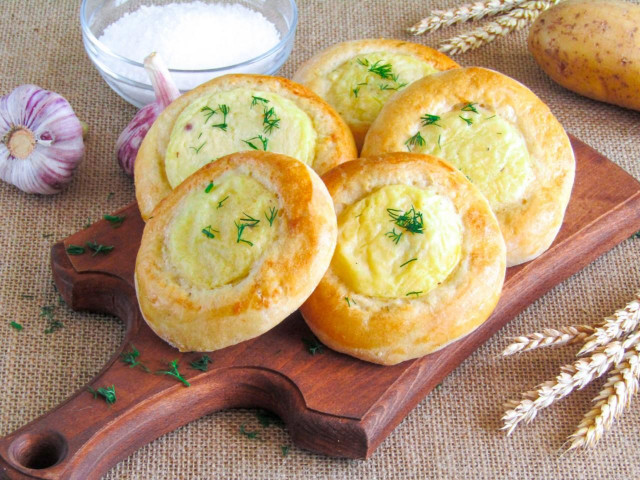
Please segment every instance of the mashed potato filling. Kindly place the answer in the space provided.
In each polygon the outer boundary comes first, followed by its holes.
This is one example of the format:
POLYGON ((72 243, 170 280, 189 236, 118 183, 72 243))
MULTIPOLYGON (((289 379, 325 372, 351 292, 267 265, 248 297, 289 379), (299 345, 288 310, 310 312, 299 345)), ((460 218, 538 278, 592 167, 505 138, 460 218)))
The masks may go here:
POLYGON ((382 187, 345 209, 338 218, 338 242, 333 261, 334 270, 353 292, 369 296, 388 298, 403 298, 424 295, 446 279, 456 267, 460 259, 463 227, 461 218, 451 200, 430 188, 423 189, 405 185, 391 185, 382 187))
POLYGON ((350 59, 339 66, 327 76, 331 84, 326 96, 327 101, 332 105, 347 122, 352 124, 363 123, 371 124, 378 114, 382 106, 392 94, 424 76, 429 75, 438 71, 431 65, 410 55, 385 52, 371 52, 373 53, 359 55, 350 59))
POLYGON ((279 203, 276 195, 250 176, 234 174, 221 177, 202 190, 190 192, 180 203, 166 233, 164 254, 169 258, 167 264, 173 266, 176 281, 205 289, 211 289, 239 281, 246 277, 254 264, 275 238, 279 220, 277 213, 279 203))
POLYGON ((532 179, 531 161, 524 137, 517 126, 496 114, 476 104, 468 103, 448 112, 435 115, 427 112, 421 117, 420 137, 411 137, 405 144, 408 150, 414 152, 427 153, 444 159, 460 169, 481 191, 487 198, 494 212, 519 202, 532 179))
POLYGON ((243 88, 238 88, 197 98, 178 116, 171 133, 165 156, 165 171, 169 183, 173 189, 202 166, 225 155, 245 150, 262 150, 289 155, 312 167, 314 159, 317 135, 311 118, 293 102, 276 94, 243 88))

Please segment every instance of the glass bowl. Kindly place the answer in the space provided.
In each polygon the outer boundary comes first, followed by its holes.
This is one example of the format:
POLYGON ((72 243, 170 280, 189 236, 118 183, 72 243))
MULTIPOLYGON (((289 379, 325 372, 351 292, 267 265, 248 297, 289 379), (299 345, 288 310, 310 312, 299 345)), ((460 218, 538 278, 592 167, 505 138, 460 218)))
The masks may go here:
MULTIPOLYGON (((98 40, 105 28, 127 13, 133 12, 143 5, 161 5, 179 2, 179 0, 83 0, 81 6, 81 24, 84 47, 90 59, 109 86, 126 101, 138 107, 142 107, 155 99, 152 87, 142 63, 116 54, 98 40)), ((206 3, 239 4, 260 13, 268 20, 274 24, 280 35, 280 42, 272 48, 248 60, 235 64, 216 68, 193 70, 170 69, 173 79, 183 93, 215 77, 230 73, 255 73, 271 75, 277 72, 289 56, 292 48, 298 16, 295 0, 206 0, 206 3)))

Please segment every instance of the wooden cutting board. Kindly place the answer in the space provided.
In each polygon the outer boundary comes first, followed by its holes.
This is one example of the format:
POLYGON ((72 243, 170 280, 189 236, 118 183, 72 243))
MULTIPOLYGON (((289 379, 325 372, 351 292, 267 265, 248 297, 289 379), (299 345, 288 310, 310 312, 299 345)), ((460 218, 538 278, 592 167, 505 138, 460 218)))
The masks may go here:
POLYGON ((209 354, 213 361, 206 373, 189 368, 189 363, 200 358, 203 354, 178 352, 155 335, 141 318, 133 285, 134 262, 144 224, 134 203, 117 213, 127 217, 119 229, 102 220, 53 246, 51 258, 53 273, 59 291, 71 309, 110 313, 126 321, 126 334, 122 345, 90 385, 94 389, 114 385, 118 401, 110 407, 83 388, 55 409, 0 440, 0 479, 96 479, 137 449, 161 435, 213 411, 235 407, 261 407, 276 413, 287 423, 293 442, 300 447, 334 456, 366 458, 421 399, 468 356, 527 305, 633 233, 640 229, 640 182, 579 140, 572 139, 577 165, 575 186, 562 228, 552 247, 537 260, 509 269, 500 302, 490 319, 476 331, 435 354, 387 368, 371 364, 328 350, 312 355, 303 341, 314 339, 298 312, 259 338, 209 354), (141 353, 139 358, 151 371, 166 370, 170 360, 177 360, 181 372, 191 384, 189 388, 170 376, 150 374, 121 362, 120 353, 130 351, 133 345, 141 353), (64 249, 68 244, 83 245, 90 241, 115 246, 109 254, 69 256, 64 249))

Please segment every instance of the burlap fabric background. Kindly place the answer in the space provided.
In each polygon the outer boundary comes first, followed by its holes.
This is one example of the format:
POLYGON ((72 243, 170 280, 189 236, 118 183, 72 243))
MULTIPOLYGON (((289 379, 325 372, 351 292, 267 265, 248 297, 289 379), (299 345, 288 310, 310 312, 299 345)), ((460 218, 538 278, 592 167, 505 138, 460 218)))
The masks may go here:
MULTIPOLYGON (((575 348, 547 350, 502 360, 498 355, 511 336, 551 326, 593 322, 626 303, 640 286, 640 239, 629 239, 534 303, 454 371, 441 386, 418 405, 367 461, 332 459, 293 447, 285 458, 279 447, 292 444, 286 430, 272 426, 262 430, 253 411, 230 411, 213 414, 162 437, 125 460, 106 475, 107 479, 356 478, 429 478, 460 479, 475 478, 624 479, 640 477, 640 410, 636 403, 593 452, 561 456, 563 442, 587 410, 602 381, 572 395, 541 415, 532 425, 517 430, 509 439, 499 431, 502 401, 554 376, 559 366, 570 360, 575 348), (239 433, 240 424, 260 431, 260 440, 251 440, 239 433)), ((69 188, 59 195, 48 197, 25 194, 4 182, 0 187, 2 222, 0 241, 0 437, 10 432, 57 405, 95 375, 120 342, 124 326, 115 318, 74 312, 57 302, 48 262, 51 244, 134 199, 132 182, 120 171, 114 156, 114 141, 136 110, 110 90, 92 66, 83 49, 79 21, 80 1, 2 0, 0 19, 0 92, 5 93, 22 83, 34 83, 63 94, 90 127, 85 159, 69 188), (52 335, 44 335, 46 320, 38 316, 42 305, 56 305, 55 315, 66 327, 52 335), (19 333, 7 325, 13 319, 25 326, 19 333)), ((455 57, 461 64, 486 66, 510 75, 533 89, 550 107, 568 131, 583 139, 640 179, 638 152, 640 141, 640 114, 581 98, 552 83, 536 65, 526 50, 526 32, 517 33, 476 51, 455 57)), ((403 29, 434 8, 445 7, 462 1, 300 0, 300 19, 294 51, 282 73, 289 77, 302 60, 336 41, 380 36, 409 39, 403 29)), ((413 40, 431 45, 467 27, 452 28, 413 40)))

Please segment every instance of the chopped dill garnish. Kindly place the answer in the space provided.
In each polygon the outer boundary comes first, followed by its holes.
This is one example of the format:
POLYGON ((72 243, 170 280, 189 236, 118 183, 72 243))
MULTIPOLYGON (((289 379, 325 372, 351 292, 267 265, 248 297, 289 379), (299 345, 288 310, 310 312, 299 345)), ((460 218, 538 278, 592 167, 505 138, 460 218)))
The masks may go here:
POLYGON ((35 298, 34 295, 27 294, 23 294, 22 293, 21 298, 26 299, 33 299, 35 298))
POLYGON ((441 117, 436 115, 428 114, 424 114, 424 115, 420 117, 421 123, 422 121, 422 126, 428 126, 430 125, 441 126, 435 122, 440 121, 441 117))
POLYGON ((273 425, 279 426, 283 426, 283 423, 279 416, 267 410, 261 409, 256 410, 256 416, 259 422, 263 428, 267 428, 273 425))
POLYGON ((265 104, 269 103, 269 100, 261 97, 255 96, 252 95, 252 98, 251 107, 253 107, 258 104, 258 102, 265 104))
POLYGON ((156 374, 161 374, 171 376, 183 383, 186 387, 190 387, 190 383, 182 376, 178 370, 179 366, 177 360, 172 360, 169 364, 171 368, 170 370, 162 371, 157 371, 156 374))
POLYGON ((199 146, 197 147, 190 146, 189 148, 194 150, 197 155, 202 148, 203 148, 206 143, 206 141, 199 146))
POLYGON ((242 424, 239 429, 240 433, 250 439, 257 439, 258 437, 258 431, 247 431, 246 429, 246 425, 242 424))
POLYGON ((396 81, 398 77, 395 75, 393 75, 392 69, 392 65, 388 63, 384 64, 381 64, 381 59, 372 64, 366 59, 362 60, 358 58, 357 62, 368 69, 368 71, 378 76, 383 79, 388 79, 396 81))
POLYGON ((412 233, 424 234, 423 216, 421 212, 415 210, 412 205, 411 209, 401 214, 401 210, 392 208, 388 208, 387 211, 393 222, 397 225, 412 233))
POLYGON ((211 191, 214 187, 214 182, 211 181, 207 186, 204 191, 206 193, 210 193, 211 191))
POLYGON ((403 232, 396 233, 395 228, 392 229, 394 230, 385 233, 385 236, 392 239, 392 242, 397 245, 401 238, 403 234, 403 232))
POLYGON ((244 230, 248 225, 244 223, 242 223, 238 224, 238 223, 234 221, 234 223, 237 229, 237 243, 243 242, 253 247, 253 243, 247 240, 242 238, 242 233, 243 235, 244 230))
POLYGON ((265 211, 265 216, 270 226, 272 226, 275 219, 278 214, 278 209, 274 207, 270 207, 268 215, 265 211))
POLYGON ((23 330, 23 326, 20 324, 14 321, 11 321, 9 324, 11 327, 18 331, 19 331, 23 330))
POLYGON ((127 352, 121 352, 120 357, 121 361, 126 364, 131 368, 138 366, 146 372, 150 372, 148 368, 140 362, 138 360, 139 355, 140 355, 139 351, 134 347, 136 346, 131 345, 131 351, 127 352))
POLYGON ((201 230, 201 231, 206 237, 210 239, 214 239, 215 237, 214 233, 218 233, 220 232, 214 229, 213 229, 211 225, 209 225, 201 230))
POLYGON ((439 149, 441 149, 441 135, 438 136, 437 144, 439 149))
POLYGON ((255 150, 259 150, 259 147, 255 145, 252 141, 257 139, 261 141, 263 151, 266 151, 267 149, 269 139, 266 137, 261 136, 263 135, 259 135, 246 140, 241 140, 245 143, 251 148, 255 150))
POLYGON ((360 88, 358 85, 356 88, 352 89, 352 91, 354 95, 355 98, 358 98, 358 94, 360 90, 360 88))
POLYGON ((115 195, 115 192, 109 192, 109 194, 107 196, 107 201, 112 199, 115 195))
POLYGON ((417 297, 422 293, 424 292, 422 291, 412 291, 410 292, 409 292, 405 295, 408 296, 415 295, 417 297))
POLYGON ((53 305, 41 306, 40 317, 44 317, 48 321, 48 325, 44 332, 46 334, 54 333, 55 331, 64 327, 64 324, 60 321, 55 319, 54 316, 55 307, 53 305))
POLYGON ((51 237, 55 234, 51 233, 45 233, 47 234, 42 234, 42 238, 45 238, 46 239, 51 237))
POLYGON ((348 297, 344 297, 344 298, 348 305, 348 307, 351 307, 351 304, 357 305, 357 303, 351 297, 351 299, 348 297))
POLYGON ((479 113, 475 106, 478 103, 469 103, 460 109, 463 111, 468 112, 472 112, 477 114, 479 113))
POLYGON ((99 388, 96 390, 88 386, 87 389, 93 396, 95 400, 98 396, 98 395, 102 396, 105 400, 107 404, 111 405, 116 402, 116 394, 114 385, 105 388, 103 387, 99 388))
POLYGON ((218 203, 217 209, 221 208, 222 207, 224 202, 229 198, 229 195, 228 195, 220 201, 218 203))
POLYGON ((633 234, 632 234, 630 238, 639 239, 640 239, 640 231, 637 232, 633 234))
POLYGON ((87 221, 84 227, 86 229, 92 226, 92 221, 90 217, 87 217, 87 221))
POLYGON ((288 456, 290 450, 290 446, 286 445, 281 445, 281 450, 283 458, 284 457, 288 456))
POLYGON ((220 105, 218 105, 218 109, 220 113, 222 113, 223 117, 223 121, 222 122, 218 124, 212 125, 212 128, 219 128, 224 131, 226 131, 227 127, 228 126, 226 122, 227 116, 230 110, 228 106, 224 104, 220 105))
POLYGON ((471 125, 473 123, 472 119, 467 118, 463 117, 460 114, 459 118, 466 122, 467 125, 471 125))
POLYGON ((495 114, 491 116, 486 118, 486 120, 492 119, 497 116, 495 114))
POLYGON ((205 107, 202 107, 201 112, 205 112, 204 115, 206 119, 205 120, 205 125, 212 117, 216 112, 217 111, 207 106, 203 106, 205 107))
POLYGON ((205 372, 208 370, 208 364, 212 362, 211 358, 207 355, 203 355, 200 359, 192 361, 189 365, 193 369, 205 372))
POLYGON ((116 228, 120 227, 126 218, 126 215, 105 215, 104 214, 103 219, 107 221, 111 224, 112 227, 116 228))
POLYGON ((397 91, 407 85, 407 83, 398 83, 398 84, 394 86, 389 84, 379 84, 379 89, 382 91, 386 91, 390 90, 397 91))
POLYGON ((271 134, 274 128, 280 128, 279 121, 280 123, 280 118, 276 115, 273 107, 267 109, 265 106, 263 116, 264 134, 271 134))
POLYGON ((425 141, 420 132, 418 131, 415 135, 411 137, 405 142, 405 146, 407 147, 408 151, 412 151, 412 147, 416 147, 416 146, 420 147, 425 145, 425 141))
POLYGON ((320 354, 324 352, 324 345, 314 336, 312 339, 302 338, 302 341, 306 347, 308 352, 312 355, 320 354))
POLYGON ((240 222, 242 222, 246 224, 246 226, 253 227, 257 225, 260 221, 259 219, 256 219, 249 215, 243 212, 244 217, 240 218, 240 222))
POLYGON ((91 242, 86 242, 87 247, 94 252, 91 256, 95 256, 100 253, 105 254, 109 253, 110 251, 114 249, 114 246, 108 246, 96 243, 97 242, 93 241, 91 242))
POLYGON ((67 246, 66 251, 69 255, 80 255, 85 253, 85 248, 81 246, 71 244, 67 246))
POLYGON ((400 269, 401 268, 408 264, 412 262, 417 261, 417 258, 413 258, 409 260, 400 265, 400 269))

